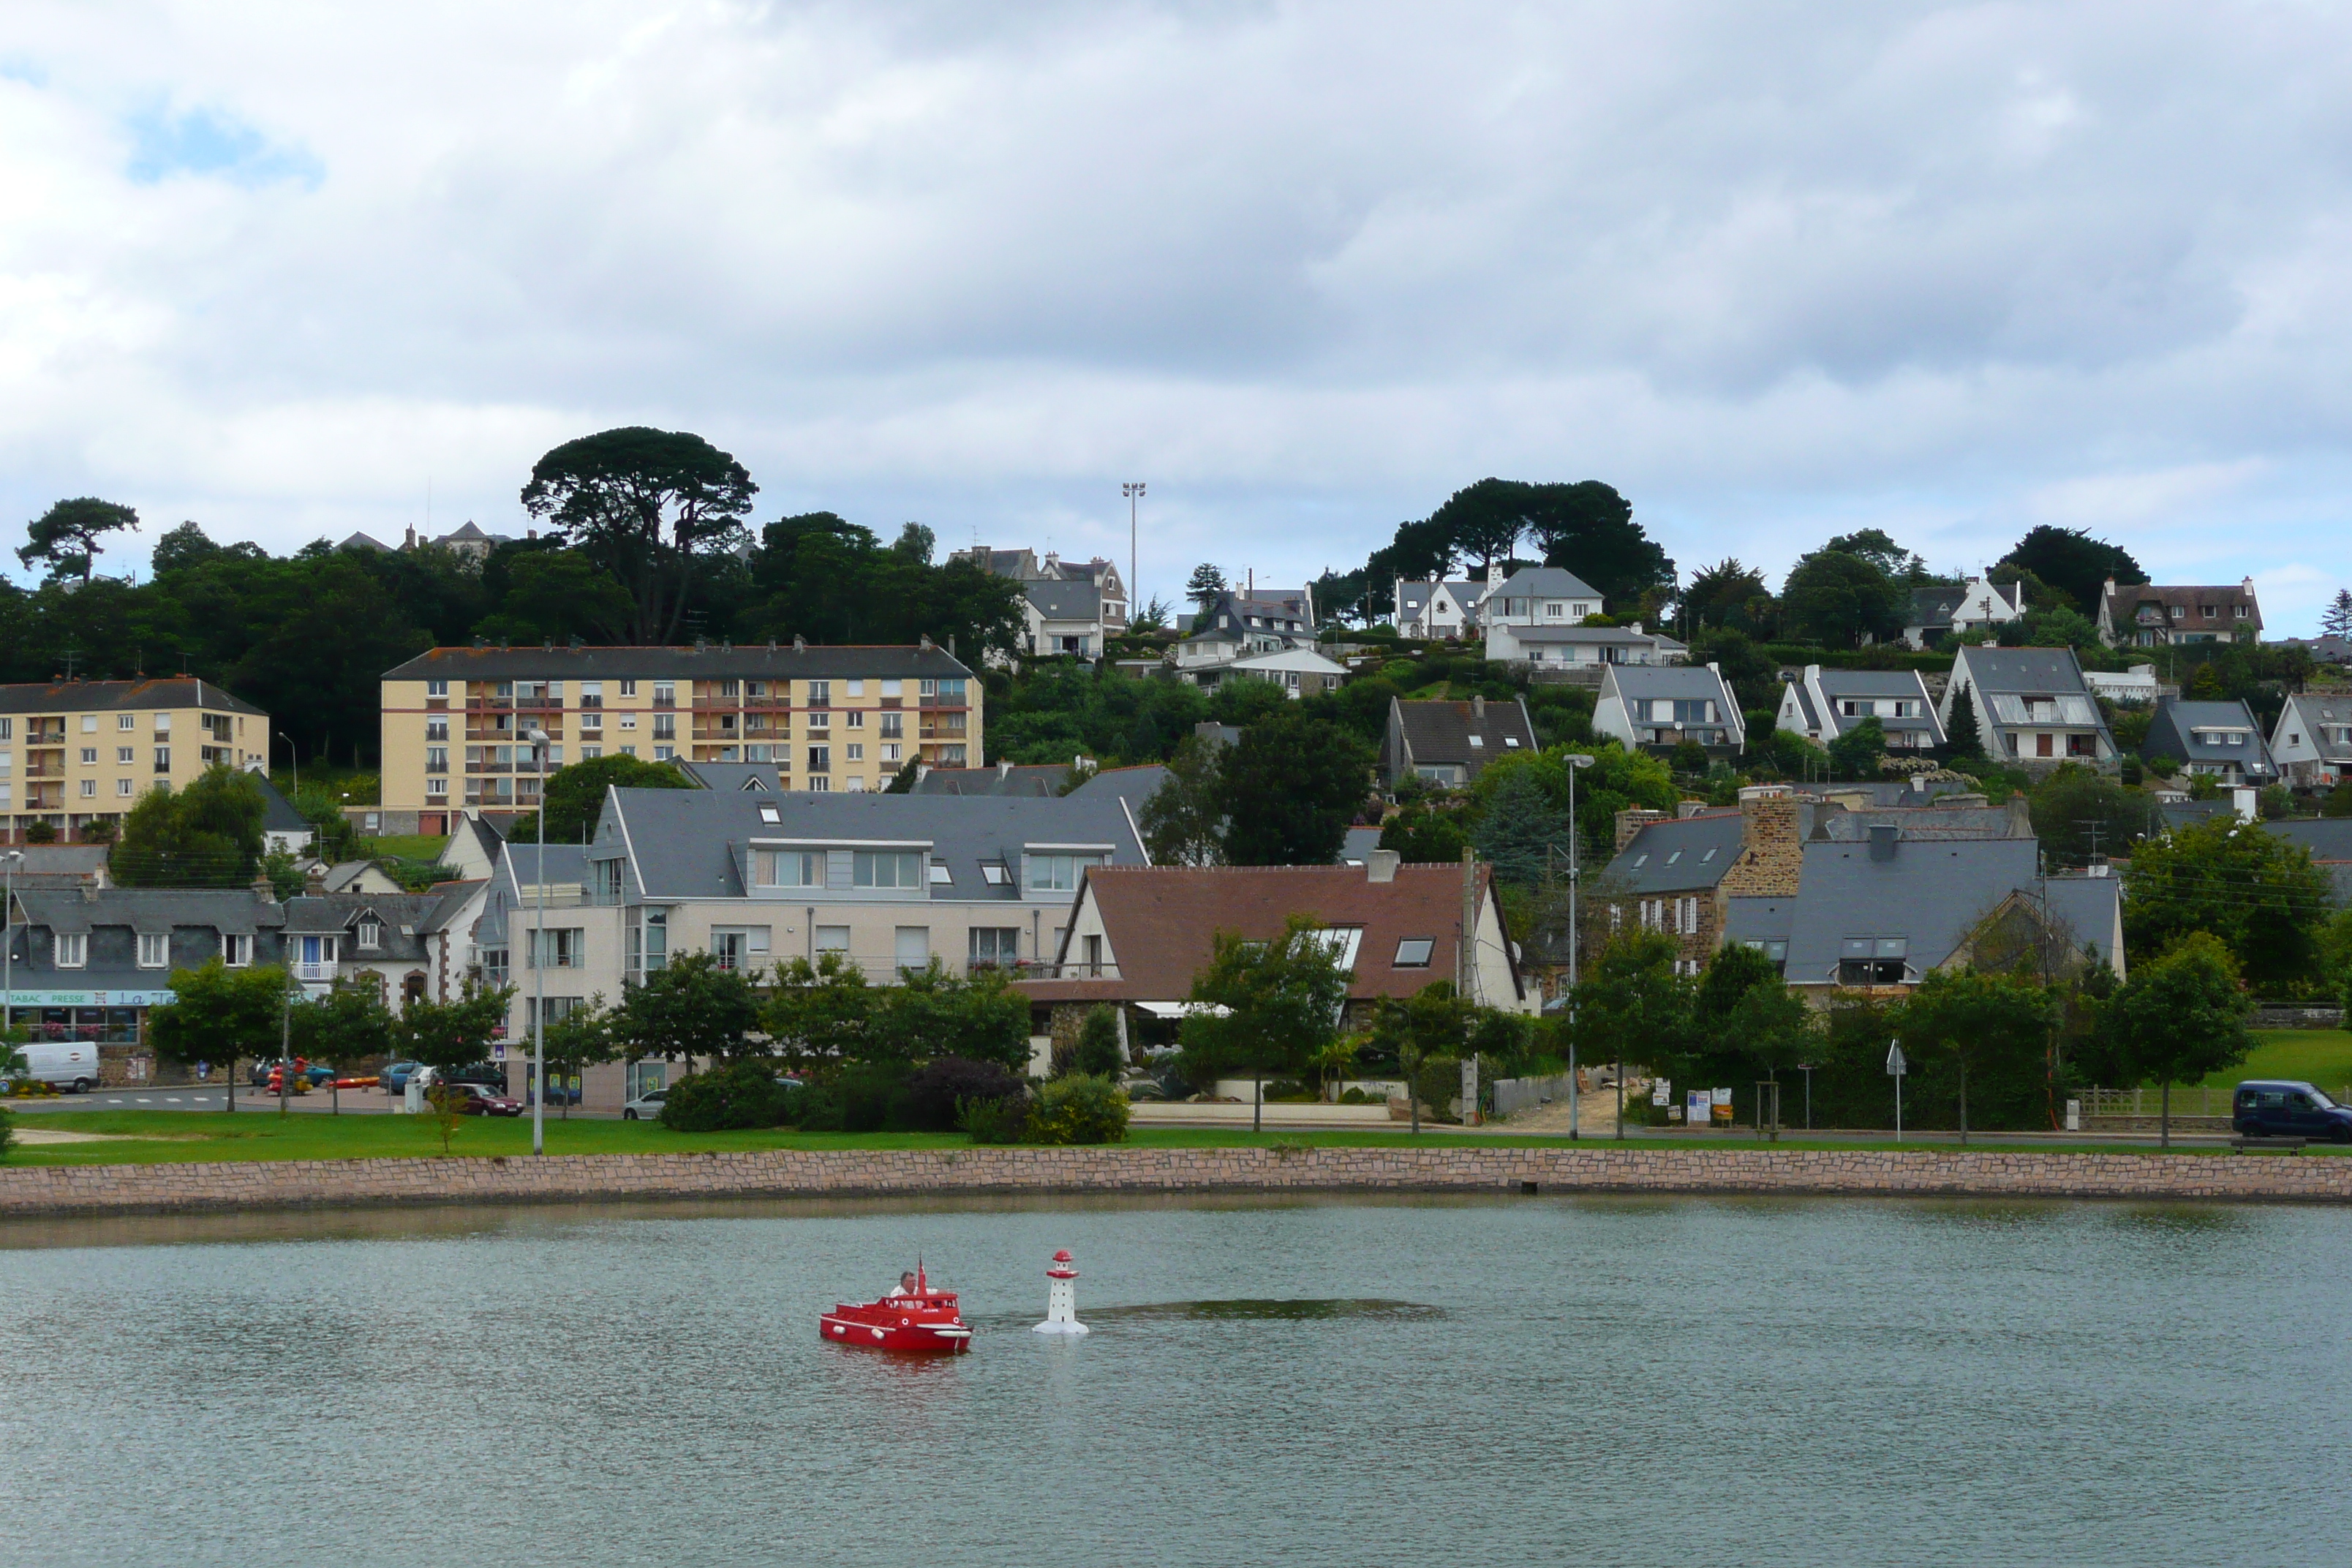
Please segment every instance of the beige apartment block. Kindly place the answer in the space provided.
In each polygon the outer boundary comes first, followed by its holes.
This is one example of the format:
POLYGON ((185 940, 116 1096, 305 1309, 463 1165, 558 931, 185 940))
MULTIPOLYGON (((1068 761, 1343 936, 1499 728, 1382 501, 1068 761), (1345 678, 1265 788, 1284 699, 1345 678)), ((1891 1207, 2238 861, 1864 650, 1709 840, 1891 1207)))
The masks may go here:
POLYGON ((782 791, 879 792, 908 761, 953 769, 982 762, 981 689, 970 668, 928 640, 915 646, 448 647, 432 649, 386 673, 382 681, 382 831, 443 833, 462 815, 510 816, 537 808, 543 769, 529 735, 545 734, 545 771, 606 755, 770 767, 782 791))
POLYGON ((158 785, 182 788, 216 763, 238 769, 265 770, 270 743, 269 716, 215 684, 189 677, 126 680, 76 680, 0 686, 0 840, 20 843, 35 822, 46 823, 63 840, 76 840, 91 823, 119 824, 139 797, 158 785))

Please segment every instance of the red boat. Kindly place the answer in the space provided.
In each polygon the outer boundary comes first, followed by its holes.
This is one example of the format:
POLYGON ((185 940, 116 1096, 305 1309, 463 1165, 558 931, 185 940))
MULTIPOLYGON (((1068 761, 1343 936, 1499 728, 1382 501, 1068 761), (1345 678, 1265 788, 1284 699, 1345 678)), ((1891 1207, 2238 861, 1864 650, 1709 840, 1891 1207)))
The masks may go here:
POLYGON ((971 1332, 960 1317, 956 1293, 929 1289, 919 1263, 909 1286, 906 1284, 869 1305, 840 1304, 821 1318, 821 1337, 831 1342, 855 1347, 918 1353, 968 1353, 971 1332))

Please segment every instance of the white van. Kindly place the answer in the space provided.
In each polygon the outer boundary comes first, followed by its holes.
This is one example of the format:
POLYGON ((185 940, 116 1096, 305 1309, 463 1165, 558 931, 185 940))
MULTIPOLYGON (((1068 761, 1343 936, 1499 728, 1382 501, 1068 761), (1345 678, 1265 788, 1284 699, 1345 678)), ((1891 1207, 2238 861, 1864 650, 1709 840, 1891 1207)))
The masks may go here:
POLYGON ((26 1078, 46 1081, 58 1089, 73 1092, 87 1092, 100 1084, 99 1046, 91 1041, 36 1041, 26 1042, 15 1048, 26 1058, 26 1078))

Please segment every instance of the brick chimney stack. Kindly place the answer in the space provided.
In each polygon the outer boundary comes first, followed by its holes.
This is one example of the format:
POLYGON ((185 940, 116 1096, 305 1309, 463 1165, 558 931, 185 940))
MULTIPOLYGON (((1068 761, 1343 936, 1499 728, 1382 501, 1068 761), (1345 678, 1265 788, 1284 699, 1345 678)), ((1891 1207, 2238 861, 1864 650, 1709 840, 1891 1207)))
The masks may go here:
POLYGON ((1751 786, 1741 791, 1742 842, 1737 858, 1719 883, 1721 897, 1792 897, 1798 892, 1802 863, 1802 849, 1798 828, 1799 802, 1791 792, 1780 786, 1751 786))
POLYGON ((1673 814, 1663 811, 1636 808, 1615 813, 1615 837, 1612 856, 1622 853, 1642 829, 1653 823, 1674 820, 1673 814))

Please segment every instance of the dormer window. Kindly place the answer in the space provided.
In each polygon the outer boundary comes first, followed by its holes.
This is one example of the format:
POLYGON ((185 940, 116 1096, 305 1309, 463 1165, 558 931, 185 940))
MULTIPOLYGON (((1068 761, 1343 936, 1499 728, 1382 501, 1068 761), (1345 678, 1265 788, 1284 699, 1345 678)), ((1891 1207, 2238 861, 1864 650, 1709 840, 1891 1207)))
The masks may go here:
POLYGON ((87 933, 57 933, 55 941, 56 966, 60 969, 83 969, 87 963, 87 933))
POLYGON ((356 929, 357 945, 363 950, 375 950, 381 948, 383 930, 381 921, 364 920, 358 922, 356 929))

